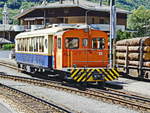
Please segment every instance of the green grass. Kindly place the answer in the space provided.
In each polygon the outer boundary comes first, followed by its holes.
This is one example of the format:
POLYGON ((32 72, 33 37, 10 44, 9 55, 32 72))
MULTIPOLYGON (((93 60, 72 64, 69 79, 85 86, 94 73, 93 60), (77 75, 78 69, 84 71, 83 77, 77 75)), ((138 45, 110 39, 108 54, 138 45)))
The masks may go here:
POLYGON ((2 48, 4 50, 10 50, 15 47, 15 44, 4 44, 2 48))

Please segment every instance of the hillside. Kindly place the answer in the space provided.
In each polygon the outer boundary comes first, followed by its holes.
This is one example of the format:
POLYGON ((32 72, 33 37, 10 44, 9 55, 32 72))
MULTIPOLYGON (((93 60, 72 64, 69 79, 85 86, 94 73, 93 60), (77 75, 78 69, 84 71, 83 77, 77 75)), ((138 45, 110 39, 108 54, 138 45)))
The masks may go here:
MULTIPOLYGON (((140 6, 142 5, 146 7, 148 9, 150 9, 150 4, 149 0, 116 0, 116 3, 117 7, 125 9, 130 11, 134 9, 136 9, 140 6)), ((108 2, 111 0, 102 0, 104 2, 102 3, 108 5, 108 2)), ((87 0, 90 1, 95 2, 99 2, 100 0, 87 0)))
MULTIPOLYGON (((9 9, 10 24, 11 23, 15 23, 14 18, 13 20, 13 16, 20 12, 21 9, 26 9, 36 5, 41 4, 43 0, 0 0, 0 22, 1 24, 2 16, 2 9, 5 3, 7 3, 7 5, 9 9)), ((117 7, 122 8, 127 10, 131 10, 130 11, 134 9, 136 9, 140 6, 142 5, 146 7, 148 9, 150 9, 150 4, 149 0, 116 0, 117 7)), ((103 4, 108 5, 108 1, 110 0, 103 0, 103 4)), ((51 2, 58 1, 60 0, 47 0, 47 2, 51 2)), ((101 0, 87 0, 90 1, 94 2, 98 2, 101 0)))
POLYGON ((144 8, 150 9, 150 1, 148 0, 116 0, 117 2, 117 6, 121 8, 126 8, 124 9, 131 10, 136 9, 140 6, 142 5, 146 7, 144 8))

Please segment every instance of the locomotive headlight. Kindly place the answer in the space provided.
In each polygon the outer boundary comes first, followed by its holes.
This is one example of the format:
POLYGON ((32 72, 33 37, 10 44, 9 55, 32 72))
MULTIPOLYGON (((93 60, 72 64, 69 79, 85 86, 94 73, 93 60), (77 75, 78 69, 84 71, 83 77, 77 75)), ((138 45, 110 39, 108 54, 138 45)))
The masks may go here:
POLYGON ((93 79, 96 80, 102 80, 103 76, 102 74, 96 73, 98 74, 93 74, 93 79))

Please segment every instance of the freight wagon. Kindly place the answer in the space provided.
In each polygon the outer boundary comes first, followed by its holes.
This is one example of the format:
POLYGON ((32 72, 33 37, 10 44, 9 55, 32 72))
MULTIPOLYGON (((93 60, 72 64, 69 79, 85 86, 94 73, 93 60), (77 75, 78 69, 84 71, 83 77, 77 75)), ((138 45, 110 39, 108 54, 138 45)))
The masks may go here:
POLYGON ((128 76, 144 79, 150 79, 150 37, 141 37, 139 38, 135 38, 122 40, 117 42, 116 45, 116 63, 117 67, 122 68, 125 73, 125 75, 130 75, 128 76))

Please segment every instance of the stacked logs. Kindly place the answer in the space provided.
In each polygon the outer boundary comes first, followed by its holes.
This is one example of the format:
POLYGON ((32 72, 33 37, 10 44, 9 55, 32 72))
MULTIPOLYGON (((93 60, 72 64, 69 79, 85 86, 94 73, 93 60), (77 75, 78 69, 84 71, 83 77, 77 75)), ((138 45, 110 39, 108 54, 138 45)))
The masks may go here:
POLYGON ((116 64, 121 65, 126 65, 126 63, 130 66, 138 66, 142 63, 142 67, 143 66, 148 67, 150 67, 150 37, 145 37, 143 38, 135 38, 122 40, 117 42, 116 45, 116 64), (140 56, 141 54, 142 56, 142 62, 141 61, 140 56))

